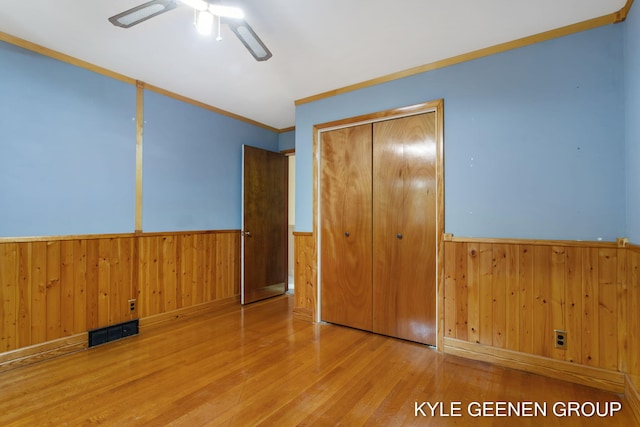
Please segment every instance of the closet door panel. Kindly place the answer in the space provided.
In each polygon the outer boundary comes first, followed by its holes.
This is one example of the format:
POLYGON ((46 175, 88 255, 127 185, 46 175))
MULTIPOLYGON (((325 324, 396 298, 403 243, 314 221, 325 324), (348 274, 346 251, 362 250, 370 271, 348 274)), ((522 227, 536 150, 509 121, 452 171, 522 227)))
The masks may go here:
POLYGON ((373 328, 374 332, 432 345, 436 344, 436 146, 435 112, 375 123, 373 133, 373 308, 374 315, 373 328))
POLYGON ((320 151, 320 182, 321 284, 321 320, 366 330, 372 330, 372 216, 371 212, 372 198, 372 161, 371 140, 372 126, 368 124, 349 128, 335 130, 322 133, 320 151))

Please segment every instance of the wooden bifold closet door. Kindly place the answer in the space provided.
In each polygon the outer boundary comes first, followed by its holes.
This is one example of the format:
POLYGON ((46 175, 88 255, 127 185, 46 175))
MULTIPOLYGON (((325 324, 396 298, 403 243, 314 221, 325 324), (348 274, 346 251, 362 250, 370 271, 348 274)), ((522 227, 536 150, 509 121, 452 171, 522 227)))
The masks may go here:
POLYGON ((324 132, 321 137, 321 199, 321 306, 322 320, 431 345, 436 344, 436 137, 435 112, 324 132))
POLYGON ((373 129, 373 301, 373 332, 432 345, 436 344, 436 178, 435 112, 375 123, 373 129))
POLYGON ((372 330, 372 168, 371 125, 362 125, 323 133, 321 147, 321 178, 322 182, 321 203, 321 261, 322 283, 321 310, 323 320, 329 322, 366 330, 372 330))

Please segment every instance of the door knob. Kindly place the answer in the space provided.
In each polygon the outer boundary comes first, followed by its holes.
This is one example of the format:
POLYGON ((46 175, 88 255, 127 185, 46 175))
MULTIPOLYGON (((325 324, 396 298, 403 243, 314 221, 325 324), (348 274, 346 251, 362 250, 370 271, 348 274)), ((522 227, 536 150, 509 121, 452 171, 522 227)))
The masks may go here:
POLYGON ((349 237, 350 235, 350 234, 348 231, 344 233, 345 237, 349 237))
POLYGON ((396 235, 397 239, 402 239, 402 237, 403 237, 401 233, 399 233, 396 235))
POLYGON ((251 232, 247 231, 245 231, 242 233, 244 237, 251 237, 251 232))

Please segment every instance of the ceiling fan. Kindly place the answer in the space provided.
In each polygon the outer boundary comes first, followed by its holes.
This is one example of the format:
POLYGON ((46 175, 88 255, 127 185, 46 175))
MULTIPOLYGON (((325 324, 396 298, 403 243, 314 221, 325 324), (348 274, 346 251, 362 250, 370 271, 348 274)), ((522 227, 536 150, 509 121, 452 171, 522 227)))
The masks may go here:
POLYGON ((153 0, 108 18, 113 25, 124 28, 128 28, 173 9, 182 4, 193 7, 196 27, 202 34, 210 34, 213 28, 215 18, 218 17, 218 40, 220 40, 220 26, 222 22, 226 23, 257 61, 265 61, 272 57, 271 52, 244 19, 244 14, 240 8, 223 5, 217 0, 153 0))

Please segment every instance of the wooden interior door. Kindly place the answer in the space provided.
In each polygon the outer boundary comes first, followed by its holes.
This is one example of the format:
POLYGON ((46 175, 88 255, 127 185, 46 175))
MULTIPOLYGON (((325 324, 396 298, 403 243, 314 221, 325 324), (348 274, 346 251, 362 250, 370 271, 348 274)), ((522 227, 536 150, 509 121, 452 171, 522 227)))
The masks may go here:
POLYGON ((372 326, 372 228, 371 205, 372 199, 371 164, 372 160, 371 141, 372 126, 368 124, 321 133, 320 162, 321 186, 320 190, 321 258, 321 320, 371 331, 372 326))
POLYGON ((245 304, 285 293, 288 286, 287 263, 287 245, 288 215, 287 207, 288 187, 288 166, 286 155, 244 145, 243 150, 243 197, 242 266, 241 303, 245 304))
POLYGON ((436 345, 436 247, 437 243, 436 180, 436 135, 435 112, 374 123, 373 128, 373 308, 373 332, 432 345, 436 345))

